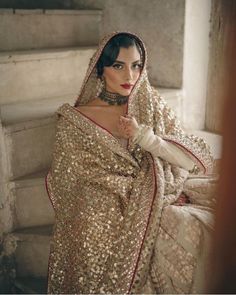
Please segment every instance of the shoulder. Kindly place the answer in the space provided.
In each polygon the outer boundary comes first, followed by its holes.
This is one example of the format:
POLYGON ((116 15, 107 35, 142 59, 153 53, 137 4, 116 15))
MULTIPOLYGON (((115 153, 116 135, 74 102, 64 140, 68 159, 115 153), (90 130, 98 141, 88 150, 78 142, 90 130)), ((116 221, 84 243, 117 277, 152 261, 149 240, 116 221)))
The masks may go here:
POLYGON ((94 117, 93 116, 96 111, 96 108, 92 107, 94 106, 89 106, 85 105, 83 106, 77 106, 75 109, 79 112, 86 116, 90 117, 94 117))

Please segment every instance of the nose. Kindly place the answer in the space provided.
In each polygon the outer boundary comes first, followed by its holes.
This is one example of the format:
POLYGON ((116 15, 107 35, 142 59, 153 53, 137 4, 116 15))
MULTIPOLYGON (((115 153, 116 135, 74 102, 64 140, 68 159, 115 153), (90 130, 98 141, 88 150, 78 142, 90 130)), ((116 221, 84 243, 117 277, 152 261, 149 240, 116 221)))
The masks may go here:
POLYGON ((125 73, 125 77, 127 81, 132 81, 133 75, 132 69, 129 67, 128 66, 125 73))

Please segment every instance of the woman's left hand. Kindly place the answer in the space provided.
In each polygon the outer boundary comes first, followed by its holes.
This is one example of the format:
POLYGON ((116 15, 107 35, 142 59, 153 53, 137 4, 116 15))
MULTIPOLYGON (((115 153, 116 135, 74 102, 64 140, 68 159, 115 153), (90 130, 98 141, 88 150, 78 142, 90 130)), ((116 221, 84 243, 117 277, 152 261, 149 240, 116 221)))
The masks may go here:
POLYGON ((137 130, 139 126, 135 118, 131 116, 127 115, 123 116, 120 116, 119 125, 118 123, 118 128, 121 134, 124 138, 133 138, 135 133, 137 130))

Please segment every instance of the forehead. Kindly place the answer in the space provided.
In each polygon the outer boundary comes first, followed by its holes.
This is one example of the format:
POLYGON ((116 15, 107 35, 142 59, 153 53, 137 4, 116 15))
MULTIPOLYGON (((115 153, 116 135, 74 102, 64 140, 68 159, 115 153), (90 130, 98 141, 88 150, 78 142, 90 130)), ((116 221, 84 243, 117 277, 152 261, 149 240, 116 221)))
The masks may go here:
POLYGON ((132 62, 136 61, 140 59, 140 54, 136 46, 131 46, 127 48, 122 47, 120 48, 119 53, 116 60, 126 62, 132 62))

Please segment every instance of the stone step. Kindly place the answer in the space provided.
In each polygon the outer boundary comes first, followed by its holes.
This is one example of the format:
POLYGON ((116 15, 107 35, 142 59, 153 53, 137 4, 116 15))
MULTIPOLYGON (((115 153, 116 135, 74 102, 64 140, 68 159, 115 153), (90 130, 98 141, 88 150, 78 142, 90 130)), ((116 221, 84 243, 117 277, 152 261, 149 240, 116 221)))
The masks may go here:
POLYGON ((44 171, 37 173, 20 178, 11 183, 13 190, 14 188, 15 202, 15 218, 14 223, 16 228, 23 228, 43 225, 52 224, 54 223, 54 211, 50 201, 46 190, 45 181, 45 177, 47 172, 44 171))
POLYGON ((48 262, 50 247, 50 241, 52 234, 52 224, 47 226, 33 227, 19 230, 14 233, 15 237, 18 239, 17 246, 15 254, 16 262, 16 275, 18 278, 23 277, 37 277, 41 278, 43 277, 47 277, 48 266, 48 262))
POLYGON ((53 48, 77 46, 85 46, 96 45, 99 40, 100 28, 102 16, 102 10, 48 10, 36 9, 32 10, 16 9, 0 9, 0 51, 19 50, 42 48, 53 48))
POLYGON ((35 173, 37 171, 45 171, 49 168, 51 163, 51 159, 52 149, 55 138, 55 116, 50 118, 42 119, 31 121, 24 122, 8 126, 4 128, 5 133, 6 147, 8 151, 8 160, 10 168, 9 175, 11 180, 17 179, 27 175, 35 173))
POLYGON ((31 277, 24 277, 22 278, 16 278, 15 282, 14 283, 15 294, 46 294, 47 292, 47 278, 42 277, 37 278, 31 277))
POLYGON ((24 51, 10 52, 0 52, 0 86, 1 90, 0 97, 0 105, 30 101, 31 100, 38 101, 42 99, 47 99, 61 97, 70 97, 75 99, 79 91, 83 81, 88 65, 90 59, 95 50, 93 47, 76 47, 74 48, 51 49, 24 51))
POLYGON ((68 103, 72 105, 75 103, 76 97, 72 95, 64 96, 46 99, 25 101, 17 103, 7 104, 0 106, 2 123, 6 126, 7 125, 11 125, 27 121, 31 121, 46 118, 53 116, 58 107, 65 103, 68 103))

